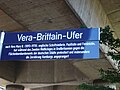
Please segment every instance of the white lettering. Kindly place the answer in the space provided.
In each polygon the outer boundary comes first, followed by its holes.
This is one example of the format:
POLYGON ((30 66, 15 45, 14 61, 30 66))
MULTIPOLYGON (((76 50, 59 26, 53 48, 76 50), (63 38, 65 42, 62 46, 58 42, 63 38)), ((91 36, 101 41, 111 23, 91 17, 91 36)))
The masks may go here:
POLYGON ((47 33, 41 34, 43 33, 37 33, 37 41, 44 40, 58 40, 62 39, 62 34, 58 34, 58 32, 54 33, 55 34, 51 33, 47 33))
POLYGON ((75 31, 71 32, 73 31, 69 32, 67 32, 67 39, 81 39, 83 35, 83 33, 78 33, 75 31))
POLYGON ((19 41, 32 41, 33 37, 32 39, 32 35, 31 35, 27 36, 29 35, 25 36, 22 34, 18 35, 20 34, 17 34, 18 40, 19 41))

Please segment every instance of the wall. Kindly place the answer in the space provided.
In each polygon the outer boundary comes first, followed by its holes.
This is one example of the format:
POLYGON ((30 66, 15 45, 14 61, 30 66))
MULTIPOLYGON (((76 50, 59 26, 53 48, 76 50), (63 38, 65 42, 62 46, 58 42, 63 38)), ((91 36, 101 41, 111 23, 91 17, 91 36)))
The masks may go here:
POLYGON ((64 86, 59 86, 47 87, 42 88, 30 89, 33 90, 76 90, 77 86, 71 85, 72 86, 67 85, 69 86, 65 85, 62 85, 64 86))
POLYGON ((14 82, 16 77, 15 76, 15 68, 16 70, 15 65, 16 63, 13 61, 0 61, 0 77, 6 80, 14 82))
POLYGON ((110 24, 108 17, 107 17, 105 12, 103 8, 102 7, 102 6, 99 1, 100 0, 74 0, 76 1, 72 0, 66 0, 66 1, 71 8, 76 14, 79 18, 80 17, 87 27, 103 27, 107 25, 111 25, 110 24))

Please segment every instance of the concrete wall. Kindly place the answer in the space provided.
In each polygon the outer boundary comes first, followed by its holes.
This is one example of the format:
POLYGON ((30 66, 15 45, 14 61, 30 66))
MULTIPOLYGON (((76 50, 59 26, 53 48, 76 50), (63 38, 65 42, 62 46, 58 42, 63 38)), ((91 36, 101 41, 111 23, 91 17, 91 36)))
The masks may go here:
POLYGON ((76 80, 74 71, 74 67, 72 67, 72 65, 67 61, 55 61, 55 75, 54 73, 55 77, 54 78, 55 82, 59 82, 70 81, 75 81, 76 80))
MULTIPOLYGON (((98 1, 100 0, 65 0, 70 7, 76 15, 78 17, 82 20, 85 25, 89 28, 93 27, 93 28, 97 27, 97 28, 101 27, 105 27, 105 26, 109 25, 111 26, 110 22, 100 2, 98 1)), ((92 79, 94 80, 95 79, 99 78, 99 74, 98 69, 102 68, 107 69, 105 68, 110 68, 111 66, 108 60, 107 61, 105 57, 101 57, 100 56, 99 61, 93 61, 95 60, 88 61, 78 62, 73 64, 78 68, 79 68, 79 70, 83 72, 87 75, 92 79)), ((102 46, 102 48, 106 49, 106 47, 102 46)))
POLYGON ((56 90, 76 90, 77 86, 58 86, 56 90))
POLYGON ((98 1, 100 0, 66 0, 66 1, 68 4, 73 10, 77 15, 78 16, 80 17, 87 27, 103 27, 107 25, 111 25, 110 24, 108 17, 107 17, 105 12, 100 2, 98 1))
POLYGON ((48 84, 53 83, 60 83, 67 82, 78 81, 83 82, 87 80, 88 82, 88 78, 81 72, 75 67, 74 67, 70 61, 19 61, 18 63, 17 61, 16 72, 16 83, 30 83, 28 84, 37 83, 44 83, 48 84))
POLYGON ((15 77, 16 79, 15 75, 15 73, 16 67, 15 69, 16 63, 13 61, 0 61, 0 77, 6 80, 10 81, 15 82, 15 77))
POLYGON ((65 85, 61 86, 55 86, 42 88, 30 89, 33 90, 76 90, 77 86, 72 85, 70 86, 71 85, 66 86, 68 85, 65 85))
POLYGON ((18 62, 16 75, 17 76, 16 83, 49 83, 54 82, 54 62, 52 61, 20 61, 22 62, 18 62))
POLYGON ((40 88, 30 89, 33 90, 53 90, 53 87, 42 87, 44 88, 40 88))
MULTIPOLYGON (((107 15, 104 10, 99 0, 74 0, 76 1, 72 0, 65 0, 70 7, 76 14, 77 16, 81 18, 84 23, 87 27, 95 27, 100 28, 98 27, 103 27, 103 28, 108 25, 111 27, 112 30, 114 28, 111 26, 111 22, 110 22, 108 17, 107 16, 107 15)), ((118 69, 118 62, 117 62, 114 60, 109 56, 105 55, 106 57, 114 68, 118 69)), ((102 52, 107 53, 110 48, 107 46, 102 44, 101 47, 102 52)), ((115 37, 116 34, 115 33, 117 32, 113 33, 115 37)))

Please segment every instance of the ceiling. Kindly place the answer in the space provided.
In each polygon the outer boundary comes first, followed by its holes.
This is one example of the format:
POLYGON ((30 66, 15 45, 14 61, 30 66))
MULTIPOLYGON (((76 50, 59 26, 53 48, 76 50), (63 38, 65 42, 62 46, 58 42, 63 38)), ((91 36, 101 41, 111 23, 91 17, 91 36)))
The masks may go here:
MULTIPOLYGON (((13 32, 24 31, 39 31, 44 30, 65 29, 79 28, 81 24, 67 5, 64 0, 0 0, 0 30, 13 32)), ((24 86, 29 88, 38 86, 40 87, 46 86, 46 84, 40 85, 40 84, 35 86, 34 84, 33 86, 30 84, 29 86, 28 84, 24 86)), ((4 84, 5 83, 0 83, 0 84, 4 84)))
MULTIPOLYGON (((0 0, 0 29, 4 31, 35 31, 59 29, 64 29, 79 28, 81 24, 78 19, 77 19, 73 13, 66 4, 64 0, 0 0)), ((120 31, 119 33, 120 23, 120 0, 100 0, 111 22, 117 33, 116 33, 120 38, 120 31)), ((74 64, 77 68, 81 70, 83 64, 83 67, 90 67, 91 71, 88 72, 90 72, 94 70, 97 68, 94 69, 94 65, 96 64, 96 68, 97 67, 101 66, 95 61, 86 61, 86 62, 79 63, 81 62, 74 62, 74 64), (91 64, 94 63, 93 65, 91 64), (89 63, 86 63, 87 62, 89 63), (93 66, 90 66, 91 65, 93 66)), ((101 60, 101 64, 105 66, 106 68, 106 62, 109 66, 108 61, 103 60, 102 62, 101 60), (104 62, 105 64, 103 64, 104 62)), ((91 72, 91 78, 94 78, 92 74, 91 72)), ((86 70, 86 72, 87 74, 88 70, 86 70)), ((83 69, 84 70, 85 72, 85 69, 83 69)), ((97 73, 97 70, 96 71, 97 73)), ((97 74, 96 75, 97 77, 97 74)))
POLYGON ((120 38, 120 0, 100 0, 101 3, 110 21, 114 30, 115 32, 116 30, 115 34, 118 35, 116 36, 120 38))
MULTIPOLYGON (((80 23, 75 17, 71 11, 67 6, 64 0, 0 0, 0 29, 6 31, 32 31, 50 29, 67 29, 80 27, 80 23)), ((120 37, 120 30, 119 32, 120 24, 120 0, 100 0, 101 3, 110 21, 117 36, 120 37)))
POLYGON ((71 11, 66 4, 64 0, 0 0, 0 19, 0 27, 2 30, 13 31, 32 31, 49 29, 65 29, 76 28, 80 27, 80 22, 76 19, 74 15, 71 11), (6 15, 3 14, 5 13, 6 15), (8 16, 10 17, 7 17, 8 16))

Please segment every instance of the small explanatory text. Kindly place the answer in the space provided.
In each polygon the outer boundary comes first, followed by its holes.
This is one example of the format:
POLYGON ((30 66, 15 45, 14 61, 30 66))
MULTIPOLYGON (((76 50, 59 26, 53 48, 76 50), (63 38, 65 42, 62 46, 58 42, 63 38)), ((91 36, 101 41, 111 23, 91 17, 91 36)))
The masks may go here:
POLYGON ((89 54, 92 52, 88 49, 86 49, 87 46, 92 47, 96 46, 95 45, 95 43, 91 41, 89 42, 82 42, 70 43, 72 42, 66 43, 50 43, 38 44, 40 43, 35 44, 31 43, 32 44, 17 44, 5 45, 5 49, 7 50, 7 49, 9 50, 8 55, 9 56, 24 56, 24 58, 29 60, 30 59, 66 59, 70 58, 71 55, 79 54, 80 55, 85 54, 89 54))

